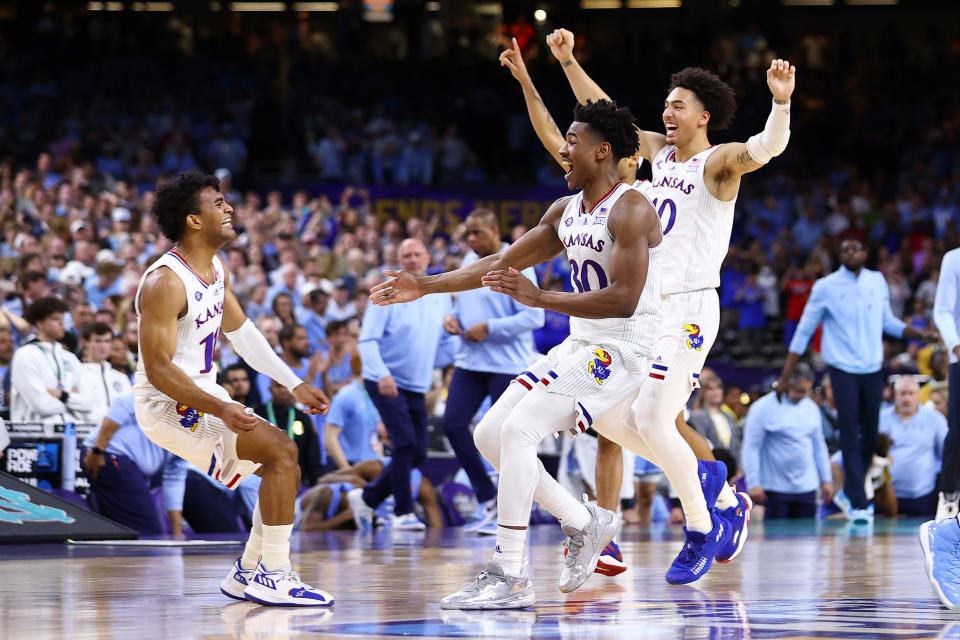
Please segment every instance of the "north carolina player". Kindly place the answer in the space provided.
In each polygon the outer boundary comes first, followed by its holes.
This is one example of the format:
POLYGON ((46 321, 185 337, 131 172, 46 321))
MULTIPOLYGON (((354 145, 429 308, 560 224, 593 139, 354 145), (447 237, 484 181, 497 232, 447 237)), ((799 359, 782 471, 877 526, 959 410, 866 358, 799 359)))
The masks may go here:
MULTIPOLYGON (((633 394, 646 373, 658 320, 661 232, 650 202, 630 186, 617 181, 617 161, 636 152, 631 113, 608 101, 578 105, 560 153, 569 170, 565 176, 569 188, 583 191, 554 202, 536 227, 503 252, 446 274, 418 278, 402 272, 389 272, 393 279, 373 289, 370 300, 379 305, 410 301, 428 293, 457 291, 484 285, 524 303, 571 315, 571 336, 515 379, 478 425, 473 436, 480 451, 500 472, 497 545, 492 560, 470 585, 440 601, 443 608, 481 609, 525 607, 535 602, 533 585, 523 565, 525 537, 533 498, 559 518, 568 537, 566 555, 558 586, 562 592, 571 592, 583 584, 596 567, 598 557, 619 528, 615 514, 594 504, 581 505, 554 480, 535 456, 540 440, 561 429, 582 432, 591 426, 601 433, 602 416, 633 394), (575 293, 541 291, 518 270, 551 258, 564 249, 569 256, 575 293)), ((699 489, 696 473, 688 480, 699 489)))
MULTIPOLYGON (((629 412, 629 420, 643 435, 671 428, 698 380, 700 372, 719 329, 719 306, 716 290, 720 283, 719 270, 728 249, 735 204, 741 176, 758 169, 785 150, 789 137, 790 101, 795 85, 795 68, 782 59, 772 62, 766 78, 773 97, 772 109, 764 130, 744 143, 710 144, 707 130, 726 128, 732 119, 736 106, 733 90, 713 73, 697 68, 686 68, 673 75, 662 117, 666 134, 638 131, 639 154, 651 162, 653 174, 650 196, 660 218, 664 234, 664 249, 669 265, 665 270, 663 324, 649 381, 643 386, 629 412)), ((574 34, 560 28, 547 37, 547 42, 563 69, 579 101, 608 99, 605 93, 592 81, 573 56, 574 34)), ((735 530, 728 546, 717 553, 718 562, 728 562, 738 555, 745 541, 751 503, 745 494, 736 494, 724 484, 715 508, 735 530)), ((674 455, 650 458, 670 476, 670 467, 690 469, 698 464, 686 449, 678 448, 674 455)), ((692 514, 684 502, 688 528, 703 534, 709 524, 701 513, 692 514)), ((712 459, 712 454, 697 447, 698 457, 712 459)), ((688 537, 688 545, 698 543, 699 536, 688 537)), ((688 577, 697 579, 706 569, 688 577)))
POLYGON ((243 554, 221 584, 221 591, 229 597, 276 605, 323 606, 334 604, 332 595, 303 583, 290 566, 289 543, 300 476, 297 447, 285 434, 237 403, 217 384, 213 354, 221 329, 236 353, 257 370, 287 387, 313 413, 325 413, 330 402, 322 392, 302 382, 283 362, 246 317, 229 288, 229 275, 217 251, 237 236, 231 221, 233 210, 220 192, 217 178, 189 172, 158 189, 153 212, 163 233, 177 245, 151 265, 142 277, 134 302, 139 321, 139 360, 134 387, 136 418, 148 439, 202 469, 232 490, 246 477, 254 472, 262 478, 259 500, 254 512, 252 530, 243 554))

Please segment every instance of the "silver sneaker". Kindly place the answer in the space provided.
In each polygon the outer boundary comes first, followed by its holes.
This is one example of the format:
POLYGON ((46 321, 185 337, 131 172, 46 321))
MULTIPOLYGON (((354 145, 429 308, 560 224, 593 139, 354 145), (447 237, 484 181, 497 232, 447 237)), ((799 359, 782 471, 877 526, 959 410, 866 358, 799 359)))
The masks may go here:
POLYGON ((617 534, 619 527, 619 519, 616 513, 599 507, 595 504, 587 503, 586 507, 591 515, 591 519, 581 531, 565 525, 561 528, 568 536, 564 546, 564 566, 561 572, 558 587, 561 592, 568 593, 577 590, 594 573, 600 556, 604 549, 617 534))
POLYGON ((470 584, 456 592, 442 599, 439 606, 443 609, 514 609, 527 607, 533 605, 536 599, 533 585, 525 566, 520 577, 506 576, 498 564, 492 562, 482 569, 470 584))
POLYGON ((960 513, 960 492, 955 492, 951 493, 939 492, 938 505, 935 517, 936 520, 940 520, 955 517, 960 513))

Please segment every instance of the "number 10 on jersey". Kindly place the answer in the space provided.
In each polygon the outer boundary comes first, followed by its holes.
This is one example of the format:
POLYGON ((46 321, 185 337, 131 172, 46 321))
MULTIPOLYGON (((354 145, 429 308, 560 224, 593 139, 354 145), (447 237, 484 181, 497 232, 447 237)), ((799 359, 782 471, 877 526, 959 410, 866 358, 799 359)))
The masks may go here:
POLYGON ((661 221, 662 231, 663 235, 667 235, 671 230, 676 222, 677 212, 677 207, 675 202, 670 199, 664 199, 660 204, 658 209, 658 202, 659 198, 654 198, 651 203, 654 208, 657 209, 657 214, 661 221), (663 221, 664 213, 668 211, 669 210, 668 220, 667 221, 666 226, 663 226, 663 221))

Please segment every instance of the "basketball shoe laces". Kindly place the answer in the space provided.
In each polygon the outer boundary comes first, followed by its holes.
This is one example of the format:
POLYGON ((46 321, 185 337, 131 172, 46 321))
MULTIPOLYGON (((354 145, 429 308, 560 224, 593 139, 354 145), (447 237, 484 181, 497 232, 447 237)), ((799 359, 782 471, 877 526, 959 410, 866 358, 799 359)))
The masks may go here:
POLYGON ((583 530, 582 530, 574 536, 567 537, 566 552, 564 555, 564 562, 567 567, 572 567, 579 556, 585 543, 583 530))

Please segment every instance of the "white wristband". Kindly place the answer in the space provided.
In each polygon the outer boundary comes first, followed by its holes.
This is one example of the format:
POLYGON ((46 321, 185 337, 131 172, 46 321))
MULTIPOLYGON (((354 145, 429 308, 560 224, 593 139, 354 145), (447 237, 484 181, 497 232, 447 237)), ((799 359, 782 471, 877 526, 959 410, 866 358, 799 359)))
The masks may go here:
POLYGON ((230 342, 235 352, 256 370, 274 380, 291 391, 303 382, 273 350, 266 339, 248 318, 237 331, 223 332, 230 342))
POLYGON ((791 101, 784 104, 773 102, 771 112, 767 120, 764 130, 760 133, 750 137, 746 144, 751 157, 758 162, 765 164, 785 150, 790 137, 790 113, 791 101))

